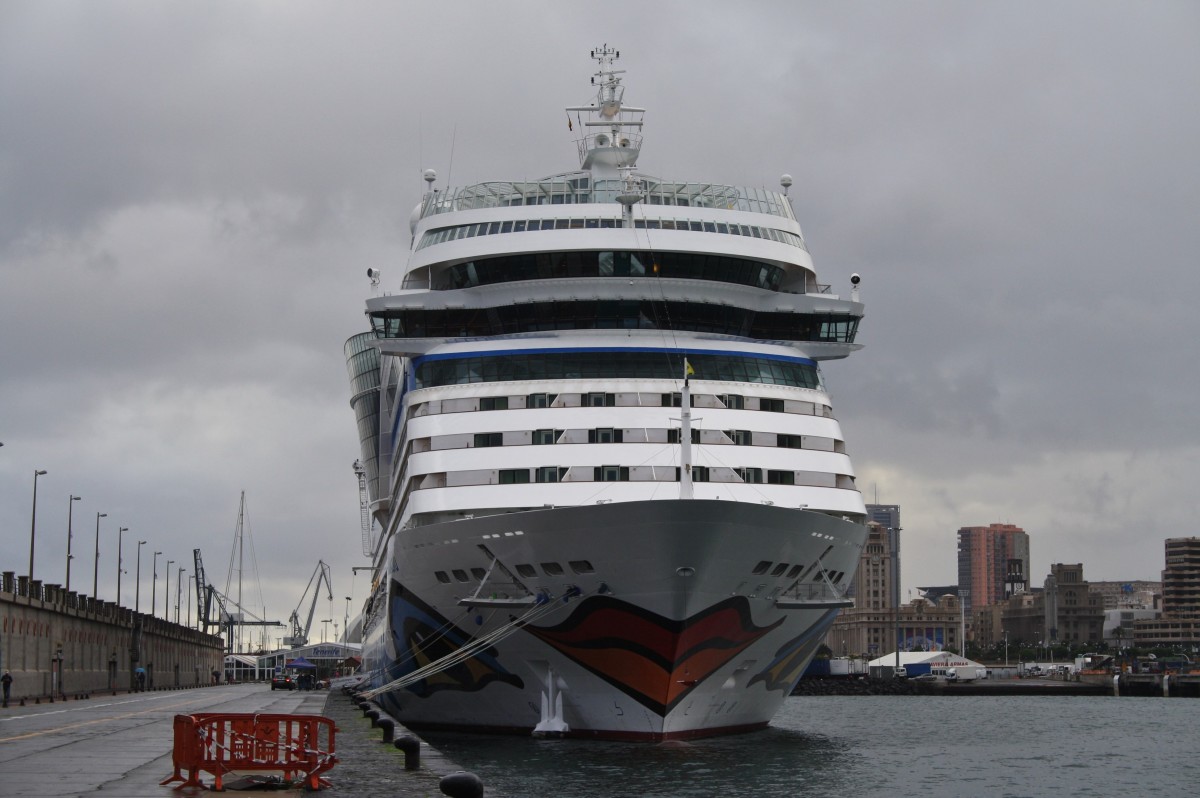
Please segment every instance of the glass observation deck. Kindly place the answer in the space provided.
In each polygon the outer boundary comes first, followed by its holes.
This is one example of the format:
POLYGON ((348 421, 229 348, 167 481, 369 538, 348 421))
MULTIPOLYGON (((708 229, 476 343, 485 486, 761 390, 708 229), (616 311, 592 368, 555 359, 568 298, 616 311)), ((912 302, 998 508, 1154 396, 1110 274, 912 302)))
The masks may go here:
MULTIPOLYGON (((617 203, 617 196, 623 192, 623 181, 616 179, 592 180, 590 173, 573 173, 530 182, 486 182, 468 186, 433 191, 425 195, 421 208, 421 218, 449 212, 490 208, 540 205, 617 203)), ((645 189, 645 204, 745 211, 772 215, 795 220, 790 204, 783 193, 761 189, 706 183, 679 183, 639 175, 645 189)))

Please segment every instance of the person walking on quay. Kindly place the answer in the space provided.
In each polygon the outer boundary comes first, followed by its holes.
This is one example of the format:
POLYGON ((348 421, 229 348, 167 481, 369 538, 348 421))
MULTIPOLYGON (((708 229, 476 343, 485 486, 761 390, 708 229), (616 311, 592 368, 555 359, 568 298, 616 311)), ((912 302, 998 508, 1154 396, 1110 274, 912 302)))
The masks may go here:
POLYGON ((3 707, 7 708, 9 704, 11 686, 13 678, 8 670, 5 670, 2 677, 0 677, 0 683, 2 683, 3 701, 3 707))

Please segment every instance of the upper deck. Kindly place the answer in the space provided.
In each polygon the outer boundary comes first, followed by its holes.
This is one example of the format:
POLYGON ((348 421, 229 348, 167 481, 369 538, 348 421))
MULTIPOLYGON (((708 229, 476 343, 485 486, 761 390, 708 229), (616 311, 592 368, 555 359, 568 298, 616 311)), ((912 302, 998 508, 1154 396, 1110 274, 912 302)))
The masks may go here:
MULTIPOLYGON (((491 181, 463 187, 432 191, 426 194, 421 204, 418 220, 444 213, 493 208, 542 205, 617 204, 625 189, 625 182, 620 179, 593 179, 590 172, 580 171, 528 182, 491 181)), ((770 215, 796 221, 790 203, 783 193, 763 189, 707 183, 689 183, 674 182, 637 174, 644 187, 644 205, 654 205, 741 211, 770 215)))

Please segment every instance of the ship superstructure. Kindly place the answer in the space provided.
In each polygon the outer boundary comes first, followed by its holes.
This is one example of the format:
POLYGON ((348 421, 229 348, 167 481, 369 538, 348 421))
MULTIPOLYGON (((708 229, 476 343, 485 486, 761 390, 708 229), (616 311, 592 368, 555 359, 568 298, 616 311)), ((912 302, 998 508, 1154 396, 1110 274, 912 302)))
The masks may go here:
POLYGON ((413 243, 398 289, 367 300, 371 329, 346 343, 362 449, 361 468, 381 534, 370 542, 377 575, 365 615, 364 644, 378 699, 409 725, 661 740, 763 727, 794 685, 840 606, 865 536, 863 500, 817 363, 853 352, 862 305, 821 285, 786 193, 742 187, 661 180, 638 170, 644 110, 626 105, 614 49, 596 49, 595 101, 566 109, 579 149, 580 169, 539 180, 436 189, 436 175, 412 218, 413 243))

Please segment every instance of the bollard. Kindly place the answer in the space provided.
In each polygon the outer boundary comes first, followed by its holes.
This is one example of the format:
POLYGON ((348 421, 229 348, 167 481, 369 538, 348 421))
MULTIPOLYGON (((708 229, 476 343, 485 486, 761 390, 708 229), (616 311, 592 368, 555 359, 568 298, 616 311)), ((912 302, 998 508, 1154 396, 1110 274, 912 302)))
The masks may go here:
POLYGON ((405 756, 405 770, 417 770, 420 766, 420 743, 418 739, 408 734, 399 737, 394 740, 395 747, 403 752, 405 756))
POLYGON ((439 783, 439 788, 443 794, 452 798, 482 798, 484 791, 482 780, 475 774, 463 771, 459 771, 443 777, 439 783))
POLYGON ((381 712, 375 708, 365 712, 365 716, 371 720, 372 728, 378 727, 381 716, 381 712))
POLYGON ((383 731, 382 743, 386 744, 392 744, 394 740, 395 722, 389 718, 381 718, 377 724, 383 731))
POLYGON ((363 711, 365 717, 367 712, 369 712, 372 708, 370 703, 365 701, 360 701, 357 705, 359 709, 363 711))

